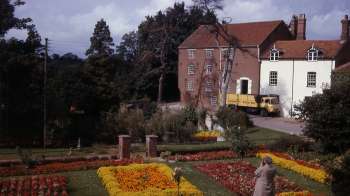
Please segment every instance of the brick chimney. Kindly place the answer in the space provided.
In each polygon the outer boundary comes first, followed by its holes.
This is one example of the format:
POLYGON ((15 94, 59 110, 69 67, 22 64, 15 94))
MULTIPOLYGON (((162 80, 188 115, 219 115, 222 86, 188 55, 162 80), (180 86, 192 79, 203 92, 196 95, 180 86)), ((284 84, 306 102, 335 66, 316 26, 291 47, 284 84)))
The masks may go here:
POLYGON ((294 39, 296 38, 297 32, 297 26, 298 22, 297 24, 298 17, 295 15, 293 15, 289 25, 289 29, 294 39))
POLYGON ((341 36, 341 40, 344 40, 345 41, 349 39, 349 30, 350 22, 348 16, 349 15, 345 15, 343 19, 341 21, 342 27, 341 36))
POLYGON ((305 33, 306 35, 306 19, 305 14, 300 14, 298 18, 297 30, 297 34, 296 39, 299 40, 305 40, 306 38, 305 33))

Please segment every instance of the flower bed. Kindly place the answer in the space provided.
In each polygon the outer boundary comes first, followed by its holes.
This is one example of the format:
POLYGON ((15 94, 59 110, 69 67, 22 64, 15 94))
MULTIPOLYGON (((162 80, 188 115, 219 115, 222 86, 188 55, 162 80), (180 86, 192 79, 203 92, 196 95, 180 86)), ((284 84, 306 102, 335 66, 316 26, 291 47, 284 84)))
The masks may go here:
POLYGON ((26 196, 33 195, 31 196, 42 195, 49 195, 47 196, 53 195, 68 196, 67 189, 67 182, 64 176, 53 175, 55 176, 35 176, 20 178, 15 178, 3 180, 0 181, 0 191, 1 189, 0 195, 22 195, 26 196))
POLYGON ((325 184, 328 178, 328 175, 324 170, 306 166, 297 161, 288 159, 286 156, 281 157, 279 154, 268 152, 257 152, 256 156, 261 158, 265 156, 268 156, 272 158, 273 162, 274 163, 284 168, 289 169, 303 175, 308 177, 314 180, 325 184))
MULTIPOLYGON (((255 176, 254 171, 257 169, 248 162, 244 161, 236 161, 238 162, 222 163, 212 163, 196 165, 195 167, 202 172, 208 175, 221 184, 233 192, 242 195, 253 195, 255 183, 254 178, 255 176)), ((283 177, 277 176, 275 179, 276 192, 280 193, 288 191, 302 191, 302 189, 293 183, 288 181, 287 179, 283 177)))
POLYGON ((313 196, 312 193, 311 193, 308 191, 301 191, 299 192, 285 192, 277 194, 275 195, 278 196, 313 196))
POLYGON ((217 137, 218 137, 222 136, 222 132, 217 130, 202 130, 196 133, 192 136, 192 139, 198 141, 217 141, 217 137))
POLYGON ((11 167, 4 167, 0 168, 0 176, 4 177, 5 176, 31 175, 45 174, 61 172, 81 170, 96 169, 102 166, 108 166, 113 165, 111 166, 126 165, 136 162, 142 162, 142 160, 95 160, 93 161, 80 161, 65 163, 61 162, 57 163, 52 163, 41 165, 39 165, 31 169, 26 169, 24 165, 22 165, 11 167))
POLYGON ((169 157, 170 160, 185 161, 196 161, 211 160, 224 159, 228 159, 237 158, 237 154, 229 150, 225 150, 223 151, 218 151, 206 152, 202 152, 191 154, 180 155, 172 156, 169 157))
MULTIPOLYGON (((177 186, 172 176, 173 170, 164 164, 154 163, 149 164, 132 164, 128 166, 107 167, 103 167, 99 168, 97 172, 102 181, 110 196, 114 196, 116 195, 120 196, 133 195, 137 196, 150 195, 154 196, 158 195, 177 196, 177 186)), ((185 178, 181 177, 180 188, 180 195, 202 196, 204 194, 200 191, 188 181, 185 178)))

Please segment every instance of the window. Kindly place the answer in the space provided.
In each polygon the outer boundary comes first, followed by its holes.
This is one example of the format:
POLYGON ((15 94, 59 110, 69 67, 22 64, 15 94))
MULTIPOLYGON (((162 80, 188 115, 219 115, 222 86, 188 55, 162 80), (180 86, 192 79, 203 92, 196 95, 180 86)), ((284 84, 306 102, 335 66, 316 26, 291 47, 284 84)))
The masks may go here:
POLYGON ((193 81, 192 80, 188 80, 186 86, 187 84, 187 91, 193 91, 194 90, 193 85, 193 81))
POLYGON ((279 57, 279 51, 276 49, 275 44, 274 46, 270 51, 270 61, 278 61, 279 57))
POLYGON ((188 58, 190 59, 194 59, 195 57, 195 49, 189 49, 187 50, 188 54, 188 58))
POLYGON ((309 49, 307 55, 308 62, 309 61, 317 61, 318 59, 319 52, 314 46, 314 45, 311 46, 313 47, 309 49))
POLYGON ((210 98, 210 102, 212 106, 216 106, 217 104, 217 96, 211 96, 210 98))
POLYGON ((277 86, 277 78, 278 76, 277 71, 270 71, 269 80, 269 85, 272 86, 277 86))
POLYGON ((213 65, 206 65, 206 74, 211 74, 213 71, 213 65))
POLYGON ((211 92, 213 88, 213 84, 212 80, 207 80, 205 90, 205 92, 211 92))
POLYGON ((205 56, 208 60, 209 59, 213 58, 213 49, 205 49, 205 56))
POLYGON ((188 75, 192 75, 195 74, 195 66, 191 64, 192 65, 188 65, 187 72, 188 70, 188 75))
POLYGON ((307 87, 316 87, 316 72, 308 72, 307 75, 307 87))
POLYGON ((232 47, 230 50, 227 48, 224 49, 222 49, 222 58, 225 59, 228 57, 231 59, 233 59, 233 53, 234 51, 232 47))

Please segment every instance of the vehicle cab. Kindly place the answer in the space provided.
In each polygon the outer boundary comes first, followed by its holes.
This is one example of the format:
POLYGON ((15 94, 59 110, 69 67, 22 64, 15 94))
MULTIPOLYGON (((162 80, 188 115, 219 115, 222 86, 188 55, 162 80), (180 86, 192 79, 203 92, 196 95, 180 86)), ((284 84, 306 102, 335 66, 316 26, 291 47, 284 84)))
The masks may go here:
POLYGON ((278 97, 272 96, 262 97, 261 107, 265 109, 268 113, 279 113, 279 101, 278 97))

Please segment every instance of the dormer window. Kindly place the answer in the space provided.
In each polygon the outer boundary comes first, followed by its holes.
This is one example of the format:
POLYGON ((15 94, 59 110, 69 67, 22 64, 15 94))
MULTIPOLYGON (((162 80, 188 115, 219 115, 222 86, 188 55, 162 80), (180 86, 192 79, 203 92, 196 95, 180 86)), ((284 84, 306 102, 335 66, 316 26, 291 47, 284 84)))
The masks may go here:
POLYGON ((308 50, 307 57, 308 61, 317 61, 319 56, 319 50, 314 47, 314 43, 311 48, 308 50))
POLYGON ((278 61, 279 57, 279 51, 276 49, 275 44, 274 46, 270 51, 270 61, 278 61))

